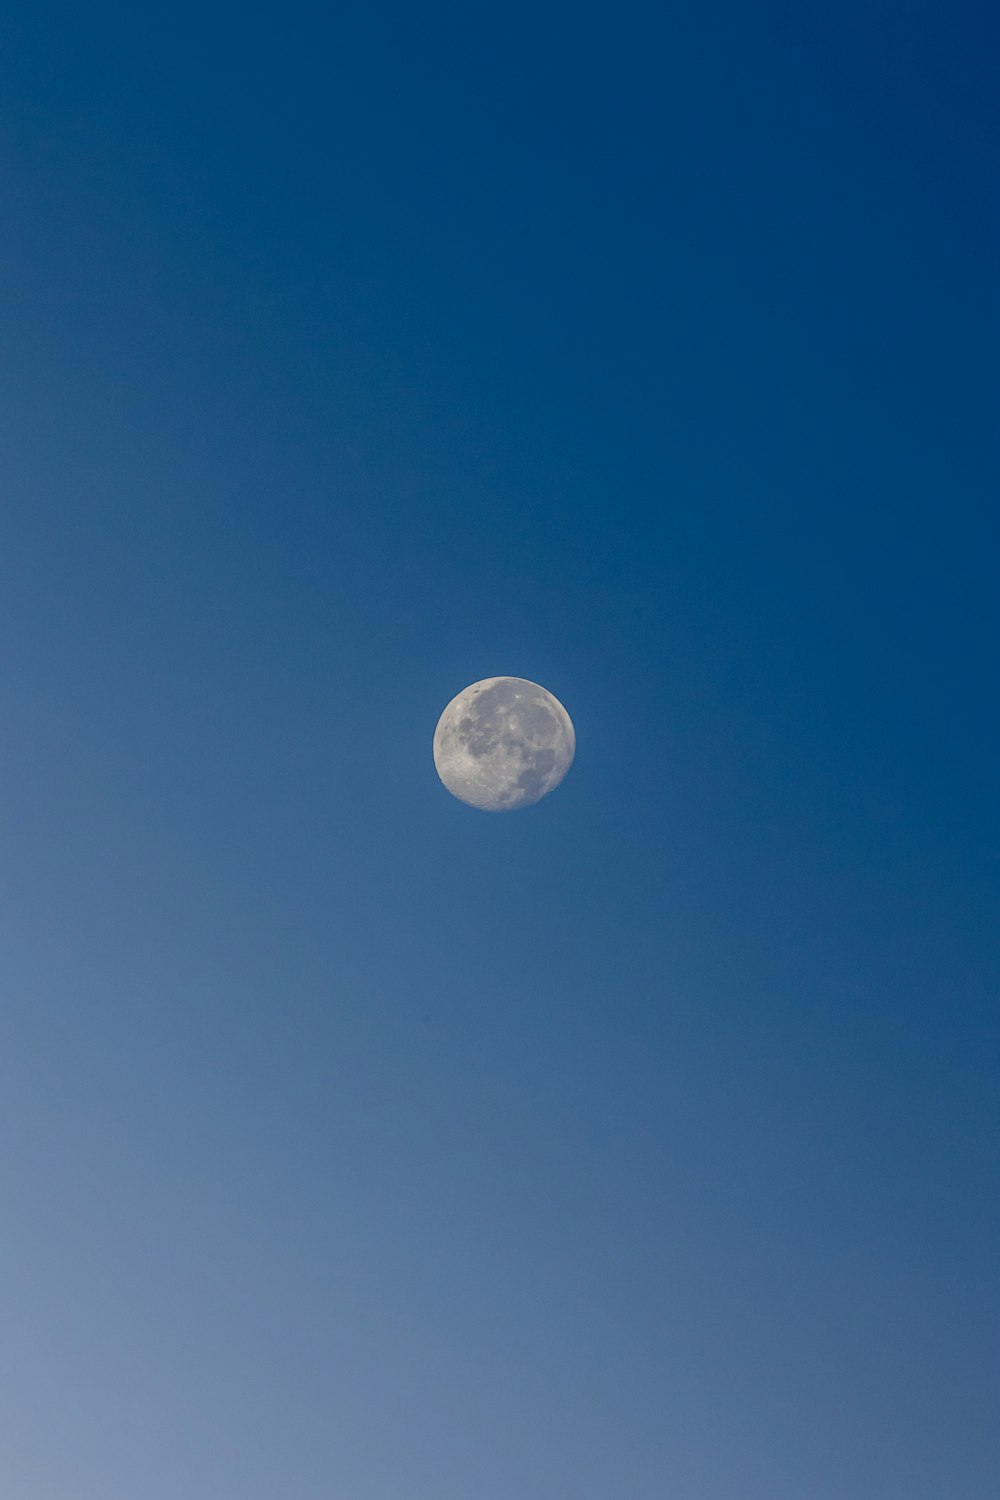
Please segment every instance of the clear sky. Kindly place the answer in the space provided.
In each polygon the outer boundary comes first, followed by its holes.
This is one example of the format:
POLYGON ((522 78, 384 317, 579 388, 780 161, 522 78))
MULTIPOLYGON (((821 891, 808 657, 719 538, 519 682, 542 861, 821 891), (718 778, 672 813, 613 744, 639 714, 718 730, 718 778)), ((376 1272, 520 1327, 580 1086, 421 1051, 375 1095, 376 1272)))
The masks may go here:
POLYGON ((984 3, 530 4, 13 4, 0 20, 0 1489, 18 1500, 988 1500, 1000 1494, 998 1274, 998 398, 996 11, 984 3), (490 817, 451 799, 434 774, 430 743, 440 710, 467 683, 503 673, 541 681, 574 717, 578 759, 563 785, 534 809, 490 817))

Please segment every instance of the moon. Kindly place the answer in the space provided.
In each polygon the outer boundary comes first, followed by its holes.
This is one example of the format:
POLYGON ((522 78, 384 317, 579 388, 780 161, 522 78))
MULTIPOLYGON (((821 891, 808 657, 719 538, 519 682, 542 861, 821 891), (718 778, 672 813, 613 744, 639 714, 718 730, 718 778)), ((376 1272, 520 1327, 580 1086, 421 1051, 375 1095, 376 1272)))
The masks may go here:
POLYGON ((455 696, 441 714, 434 736, 433 751, 436 770, 446 789, 465 804, 490 812, 514 810, 534 804, 562 782, 574 759, 576 739, 573 724, 563 705, 541 685, 518 677, 491 677, 474 683, 455 696))

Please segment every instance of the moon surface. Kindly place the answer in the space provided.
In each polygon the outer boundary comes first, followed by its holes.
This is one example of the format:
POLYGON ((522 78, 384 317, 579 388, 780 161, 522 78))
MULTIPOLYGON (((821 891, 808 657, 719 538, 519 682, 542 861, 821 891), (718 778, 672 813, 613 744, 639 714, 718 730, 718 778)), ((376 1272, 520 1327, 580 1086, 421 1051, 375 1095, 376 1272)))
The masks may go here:
POLYGON ((568 713, 556 698, 539 684, 517 677, 491 677, 470 685, 450 701, 441 716, 434 735, 433 754, 438 775, 449 792, 470 806, 493 812, 513 810, 534 804, 560 784, 569 769, 575 754, 575 731, 568 713))

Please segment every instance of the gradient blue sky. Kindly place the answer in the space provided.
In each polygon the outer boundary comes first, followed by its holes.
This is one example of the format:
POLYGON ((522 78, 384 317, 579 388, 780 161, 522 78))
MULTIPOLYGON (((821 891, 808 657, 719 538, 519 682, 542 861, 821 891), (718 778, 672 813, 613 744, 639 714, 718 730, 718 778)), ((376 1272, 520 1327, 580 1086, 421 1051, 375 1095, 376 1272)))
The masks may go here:
POLYGON ((984 4, 532 5, 32 6, 13 0, 0 19, 0 397, 0 1492, 21 1500, 986 1500, 998 1495, 998 757, 996 12, 984 4), (429 747, 439 710, 467 682, 506 672, 542 681, 573 714, 579 754, 565 785, 531 811, 491 818, 451 800, 435 778, 429 747))

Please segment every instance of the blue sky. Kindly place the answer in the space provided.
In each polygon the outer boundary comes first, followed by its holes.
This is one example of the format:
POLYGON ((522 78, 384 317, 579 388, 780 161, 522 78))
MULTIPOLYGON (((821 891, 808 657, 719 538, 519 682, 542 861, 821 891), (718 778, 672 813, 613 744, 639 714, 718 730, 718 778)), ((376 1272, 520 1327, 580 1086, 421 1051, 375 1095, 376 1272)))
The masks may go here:
POLYGON ((555 1500, 992 1500, 998 1491, 997 1138, 998 847, 995 19, 986 5, 422 6, 7 7, 0 27, 0 169, 4 186, 0 464, 0 1489, 20 1500, 555 1500), (536 808, 493 818, 458 804, 436 781, 429 746, 439 711, 467 683, 498 673, 541 681, 574 716, 578 759, 564 784, 536 808))

